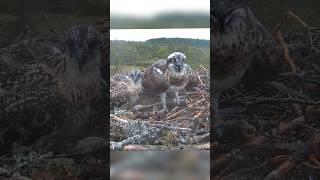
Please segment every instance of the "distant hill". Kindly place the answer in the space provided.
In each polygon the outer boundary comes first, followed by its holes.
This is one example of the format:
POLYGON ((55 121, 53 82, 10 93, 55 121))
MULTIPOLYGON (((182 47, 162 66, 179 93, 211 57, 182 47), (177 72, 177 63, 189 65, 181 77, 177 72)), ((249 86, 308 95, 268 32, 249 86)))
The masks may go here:
POLYGON ((160 14, 156 16, 148 18, 134 17, 111 15, 110 23, 110 27, 113 29, 139 29, 146 28, 150 29, 155 28, 209 28, 210 26, 210 17, 208 12, 208 14, 202 13, 194 13, 190 14, 180 13, 172 13, 171 12, 164 14, 160 14))
POLYGON ((193 39, 183 38, 154 38, 156 39, 151 39, 146 41, 146 43, 151 44, 155 44, 172 45, 185 45, 197 47, 204 48, 210 48, 210 41, 208 40, 193 39))

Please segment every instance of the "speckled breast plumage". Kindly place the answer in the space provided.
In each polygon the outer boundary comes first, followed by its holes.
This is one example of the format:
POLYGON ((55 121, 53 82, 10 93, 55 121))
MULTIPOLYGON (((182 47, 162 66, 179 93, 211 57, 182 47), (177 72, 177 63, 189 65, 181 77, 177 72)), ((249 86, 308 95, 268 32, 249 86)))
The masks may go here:
POLYGON ((191 75, 191 67, 190 69, 189 65, 185 65, 187 66, 181 70, 183 71, 179 72, 175 71, 170 68, 168 68, 164 75, 165 79, 172 85, 179 86, 185 85, 187 84, 189 80, 189 76, 191 75))

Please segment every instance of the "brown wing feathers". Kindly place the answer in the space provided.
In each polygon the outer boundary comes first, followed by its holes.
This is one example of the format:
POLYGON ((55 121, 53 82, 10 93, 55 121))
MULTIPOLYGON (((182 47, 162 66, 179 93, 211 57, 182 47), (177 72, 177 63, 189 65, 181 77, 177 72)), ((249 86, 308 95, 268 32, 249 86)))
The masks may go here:
POLYGON ((164 79, 164 75, 166 70, 166 60, 164 59, 163 59, 156 61, 156 62, 145 70, 145 73, 144 78, 142 82, 142 86, 146 89, 146 93, 160 93, 164 92, 168 89, 170 84, 164 79))

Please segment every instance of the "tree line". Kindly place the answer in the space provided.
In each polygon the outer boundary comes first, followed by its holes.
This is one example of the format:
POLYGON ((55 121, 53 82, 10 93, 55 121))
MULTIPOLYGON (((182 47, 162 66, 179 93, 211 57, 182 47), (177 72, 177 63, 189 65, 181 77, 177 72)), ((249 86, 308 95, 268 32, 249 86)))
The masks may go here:
POLYGON ((200 65, 207 67, 209 67, 210 61, 210 46, 208 40, 197 40, 185 38, 162 38, 158 39, 154 39, 143 42, 125 41, 116 40, 111 42, 110 51, 110 65, 118 69, 123 66, 146 67, 150 65, 159 59, 165 58, 171 53, 177 51, 184 53, 187 56, 188 62, 192 67, 196 67, 200 65))

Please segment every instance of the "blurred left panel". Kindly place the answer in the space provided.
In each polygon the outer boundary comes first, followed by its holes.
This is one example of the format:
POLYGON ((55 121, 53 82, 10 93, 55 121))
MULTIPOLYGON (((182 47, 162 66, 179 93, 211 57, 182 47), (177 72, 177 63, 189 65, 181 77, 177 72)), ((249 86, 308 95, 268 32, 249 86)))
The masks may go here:
POLYGON ((107 107, 107 64, 109 44, 109 2, 105 0, 70 0, 66 1, 60 0, 21 0, 5 1, 1 0, 0 5, 0 179, 106 179, 107 175, 107 162, 105 127, 107 107))

